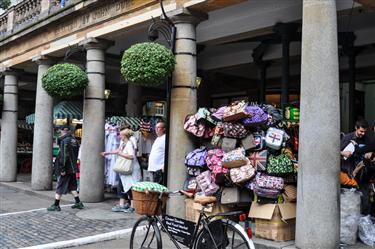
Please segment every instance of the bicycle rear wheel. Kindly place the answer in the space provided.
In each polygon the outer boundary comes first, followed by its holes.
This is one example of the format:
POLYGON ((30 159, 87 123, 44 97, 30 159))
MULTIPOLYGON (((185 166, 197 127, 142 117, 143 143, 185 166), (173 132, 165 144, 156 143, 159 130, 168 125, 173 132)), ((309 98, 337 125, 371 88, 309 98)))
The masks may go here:
POLYGON ((251 239, 249 239, 242 227, 238 224, 230 220, 221 219, 223 220, 216 220, 209 223, 208 225, 210 229, 212 237, 210 235, 207 229, 202 229, 198 235, 195 245, 194 249, 216 249, 215 243, 218 249, 255 249, 254 245, 251 239))
POLYGON ((137 220, 133 227, 130 240, 130 249, 162 249, 162 245, 161 234, 159 229, 155 220, 146 216, 144 216, 137 220))

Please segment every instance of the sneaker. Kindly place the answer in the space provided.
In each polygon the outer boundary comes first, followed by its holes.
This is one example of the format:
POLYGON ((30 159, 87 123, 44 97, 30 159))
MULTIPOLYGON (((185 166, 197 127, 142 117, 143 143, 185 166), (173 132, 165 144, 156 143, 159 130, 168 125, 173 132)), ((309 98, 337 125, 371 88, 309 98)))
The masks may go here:
POLYGON ((84 207, 83 203, 81 202, 79 202, 74 204, 70 207, 73 209, 83 209, 84 207))
POLYGON ((123 212, 128 213, 134 213, 135 209, 132 207, 130 207, 124 210, 123 211, 123 212))
POLYGON ((47 208, 47 211, 61 211, 61 210, 60 206, 53 204, 51 206, 47 208))
POLYGON ((125 205, 121 206, 122 205, 114 205, 116 206, 112 207, 112 211, 115 212, 125 212, 123 211, 127 209, 126 208, 125 205))

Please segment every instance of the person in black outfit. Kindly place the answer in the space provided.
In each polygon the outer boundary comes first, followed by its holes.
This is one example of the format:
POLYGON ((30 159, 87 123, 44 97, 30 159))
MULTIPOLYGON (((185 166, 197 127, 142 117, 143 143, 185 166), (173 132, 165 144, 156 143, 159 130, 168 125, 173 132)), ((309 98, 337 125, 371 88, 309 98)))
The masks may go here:
POLYGON ((371 205, 369 193, 369 188, 371 184, 371 180, 374 176, 374 165, 373 159, 375 155, 375 141, 373 137, 367 132, 368 124, 366 120, 362 120, 356 122, 356 131, 348 134, 342 138, 341 150, 343 150, 349 143, 353 143, 355 146, 355 150, 353 153, 346 151, 341 151, 341 155, 342 155, 348 158, 347 160, 342 160, 342 170, 346 170, 350 177, 353 175, 353 171, 355 167, 361 160, 364 166, 355 176, 355 180, 358 182, 359 188, 362 194, 361 199, 361 212, 363 215, 367 215, 371 213, 371 205))
POLYGON ((83 203, 80 200, 79 195, 77 191, 77 183, 76 174, 78 171, 77 160, 79 147, 76 139, 71 133, 69 126, 65 126, 60 130, 61 134, 58 140, 59 146, 59 153, 55 161, 54 169, 55 171, 55 175, 58 176, 56 191, 55 196, 55 202, 51 206, 46 209, 49 211, 61 211, 60 204, 61 195, 71 192, 75 200, 75 204, 71 206, 71 208, 78 209, 83 209, 84 207, 83 203))

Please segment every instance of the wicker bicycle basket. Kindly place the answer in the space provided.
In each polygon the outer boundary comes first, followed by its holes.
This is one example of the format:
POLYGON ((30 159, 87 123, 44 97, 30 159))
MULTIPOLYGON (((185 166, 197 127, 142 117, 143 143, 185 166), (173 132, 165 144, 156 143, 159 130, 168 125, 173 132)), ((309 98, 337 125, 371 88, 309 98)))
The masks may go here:
POLYGON ((163 209, 164 210, 165 210, 167 201, 169 197, 167 193, 163 193, 161 200, 162 201, 161 206, 160 204, 158 208, 158 202, 160 193, 159 192, 147 191, 142 191, 132 190, 133 201, 134 209, 135 207, 135 212, 140 215, 146 215, 150 216, 155 215, 161 215, 163 209))

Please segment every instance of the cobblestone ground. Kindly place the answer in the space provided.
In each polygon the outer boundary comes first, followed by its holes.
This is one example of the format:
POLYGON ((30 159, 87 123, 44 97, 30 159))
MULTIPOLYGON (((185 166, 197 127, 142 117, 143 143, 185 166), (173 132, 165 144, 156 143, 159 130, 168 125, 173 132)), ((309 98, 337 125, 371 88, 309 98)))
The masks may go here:
POLYGON ((4 216, 0 216, 1 221, 0 232, 0 248, 17 248, 44 244, 61 241, 75 239, 118 230, 131 226, 132 221, 127 219, 115 220, 92 220, 82 219, 76 216, 77 210, 69 210, 71 207, 64 207, 61 212, 48 212, 43 210, 17 214, 13 214, 4 216))

